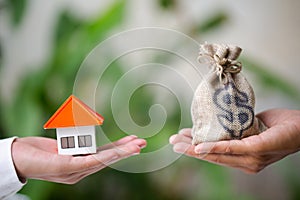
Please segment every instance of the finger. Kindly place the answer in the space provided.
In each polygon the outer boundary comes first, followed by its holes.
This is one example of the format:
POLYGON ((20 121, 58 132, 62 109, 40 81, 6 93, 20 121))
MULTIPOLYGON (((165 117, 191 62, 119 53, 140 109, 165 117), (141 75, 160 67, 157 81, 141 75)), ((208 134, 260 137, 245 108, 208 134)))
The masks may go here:
POLYGON ((140 138, 136 138, 130 141, 126 141, 128 142, 121 145, 113 146, 112 146, 108 148, 104 149, 104 150, 116 148, 126 145, 134 145, 132 144, 137 145, 141 148, 144 148, 147 144, 146 140, 140 138))
POLYGON ((170 136, 169 141, 170 144, 175 144, 175 142, 174 142, 178 134, 177 134, 170 136))
POLYGON ((192 142, 192 139, 191 138, 186 136, 183 134, 175 134, 177 135, 172 135, 169 139, 170 144, 175 144, 181 142, 179 143, 183 142, 189 144, 193 143, 192 142))
POLYGON ((184 141, 187 143, 192 143, 191 129, 189 128, 184 128, 186 129, 181 129, 178 133, 173 135, 169 138, 169 142, 170 144, 174 144, 179 142, 184 141))
POLYGON ((232 162, 234 159, 235 161, 234 156, 229 156, 227 155, 225 156, 221 154, 196 154, 195 151, 194 147, 195 146, 184 143, 178 143, 174 145, 174 148, 173 148, 176 153, 181 153, 186 155, 192 157, 210 162, 216 164, 225 166, 236 167, 240 167, 240 165, 235 163, 238 163, 236 162, 232 162))
POLYGON ((91 168, 102 165, 106 165, 112 161, 115 160, 119 159, 123 159, 129 156, 134 155, 139 153, 141 149, 142 148, 146 146, 146 141, 143 139, 135 139, 125 144, 101 151, 99 151, 95 154, 90 155, 86 156, 68 157, 69 156, 58 156, 59 161, 55 162, 58 165, 54 168, 55 172, 75 172, 84 171, 91 168))
POLYGON ((183 128, 185 129, 181 129, 178 134, 183 135, 192 139, 191 130, 190 128, 183 128))
POLYGON ((145 147, 146 147, 147 143, 145 139, 137 138, 125 144, 122 145, 132 145, 133 144, 138 145, 141 149, 145 147))
POLYGON ((238 154, 236 155, 243 154, 251 154, 259 152, 260 150, 258 147, 262 145, 263 140, 262 140, 260 135, 255 135, 243 139, 241 140, 230 140, 215 142, 207 142, 198 144, 195 148, 195 152, 203 154, 204 153, 227 154, 238 154))
POLYGON ((195 146, 194 145, 183 142, 179 142, 179 143, 174 144, 173 148, 174 152, 188 155, 189 156, 193 156, 191 157, 197 156, 197 155, 194 150, 195 146))
POLYGON ((118 160, 126 158, 133 155, 139 154, 142 147, 146 145, 146 141, 142 139, 138 139, 130 143, 102 151, 92 155, 79 157, 74 157, 69 167, 72 168, 69 170, 74 172, 77 171, 87 170, 98 166, 105 165, 105 166, 115 160, 118 160))
POLYGON ((116 141, 102 146, 97 148, 98 151, 99 149, 99 151, 112 148, 116 146, 122 145, 131 141, 137 138, 137 136, 133 135, 129 135, 131 136, 127 136, 120 139, 116 141))

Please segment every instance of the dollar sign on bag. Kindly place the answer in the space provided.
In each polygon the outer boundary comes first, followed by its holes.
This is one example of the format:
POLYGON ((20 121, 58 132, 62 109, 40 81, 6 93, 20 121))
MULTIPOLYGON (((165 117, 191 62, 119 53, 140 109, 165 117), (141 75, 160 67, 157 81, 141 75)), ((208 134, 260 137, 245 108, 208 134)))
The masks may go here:
POLYGON ((224 87, 219 89, 214 92, 213 100, 217 108, 217 118, 219 122, 226 132, 230 134, 231 138, 239 139, 243 137, 243 132, 250 128, 254 121, 254 112, 249 102, 249 99, 247 93, 238 90, 233 82, 228 82, 224 87))

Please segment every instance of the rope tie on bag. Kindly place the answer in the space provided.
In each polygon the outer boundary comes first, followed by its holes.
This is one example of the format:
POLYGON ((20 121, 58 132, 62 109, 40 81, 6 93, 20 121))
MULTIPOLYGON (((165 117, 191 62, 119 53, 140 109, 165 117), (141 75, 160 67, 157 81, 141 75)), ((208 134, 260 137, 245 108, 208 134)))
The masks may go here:
POLYGON ((230 73, 235 74, 240 72, 242 68, 242 64, 239 62, 235 60, 227 59, 229 58, 224 58, 220 59, 218 55, 214 55, 213 57, 214 63, 216 66, 216 71, 217 75, 219 78, 220 82, 224 83, 222 84, 227 84, 228 82, 227 72, 228 73, 230 73))
POLYGON ((215 72, 219 78, 220 82, 224 83, 222 84, 227 84, 228 80, 227 73, 235 74, 240 72, 242 70, 242 66, 241 62, 235 60, 238 56, 240 52, 240 50, 236 48, 230 49, 226 46, 225 47, 220 45, 217 46, 207 45, 205 49, 207 51, 203 52, 202 53, 200 49, 198 60, 201 64, 202 63, 201 58, 203 57, 207 57, 212 61, 211 64, 214 69, 215 67, 215 72), (232 59, 228 58, 229 53, 230 54, 232 59))

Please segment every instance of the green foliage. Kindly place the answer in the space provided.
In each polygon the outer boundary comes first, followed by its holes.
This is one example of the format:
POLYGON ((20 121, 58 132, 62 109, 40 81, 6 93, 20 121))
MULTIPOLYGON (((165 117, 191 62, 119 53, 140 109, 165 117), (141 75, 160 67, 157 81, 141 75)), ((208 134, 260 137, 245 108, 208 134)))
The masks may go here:
POLYGON ((121 0, 117 1, 116 2, 116 3, 111 6, 102 17, 100 17, 91 23, 87 24, 86 31, 89 36, 91 44, 93 45, 100 41, 99 39, 104 37, 106 33, 112 29, 114 27, 121 24, 123 20, 125 12, 125 2, 127 1, 121 0))
POLYGON ((199 33, 205 33, 214 30, 218 28, 223 24, 228 21, 228 14, 223 12, 217 12, 216 14, 212 16, 207 19, 202 23, 195 27, 195 31, 199 33))
POLYGON ((22 20, 23 16, 25 13, 26 8, 27 4, 27 0, 6 0, 6 1, 9 6, 10 7, 12 16, 11 15, 12 24, 16 26, 20 24, 22 20))
POLYGON ((175 7, 177 2, 175 1, 177 0, 159 0, 159 4, 162 8, 167 9, 171 9, 175 7))

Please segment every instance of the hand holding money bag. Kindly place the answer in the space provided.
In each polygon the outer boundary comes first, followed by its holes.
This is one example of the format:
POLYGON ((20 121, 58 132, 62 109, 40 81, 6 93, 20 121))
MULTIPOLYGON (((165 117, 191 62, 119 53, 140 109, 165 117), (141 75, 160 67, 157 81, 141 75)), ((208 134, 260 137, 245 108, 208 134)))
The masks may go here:
POLYGON ((255 103, 255 98, 253 90, 251 86, 244 76, 240 72, 242 68, 242 64, 236 60, 240 54, 242 49, 239 47, 233 45, 215 44, 205 44, 200 46, 199 62, 208 61, 211 68, 211 70, 204 78, 197 88, 195 92, 191 108, 192 119, 193 123, 192 134, 193 139, 192 143, 197 144, 205 142, 234 139, 241 139, 248 136, 258 134, 266 129, 265 125, 257 118, 256 119, 254 111, 255 103))

